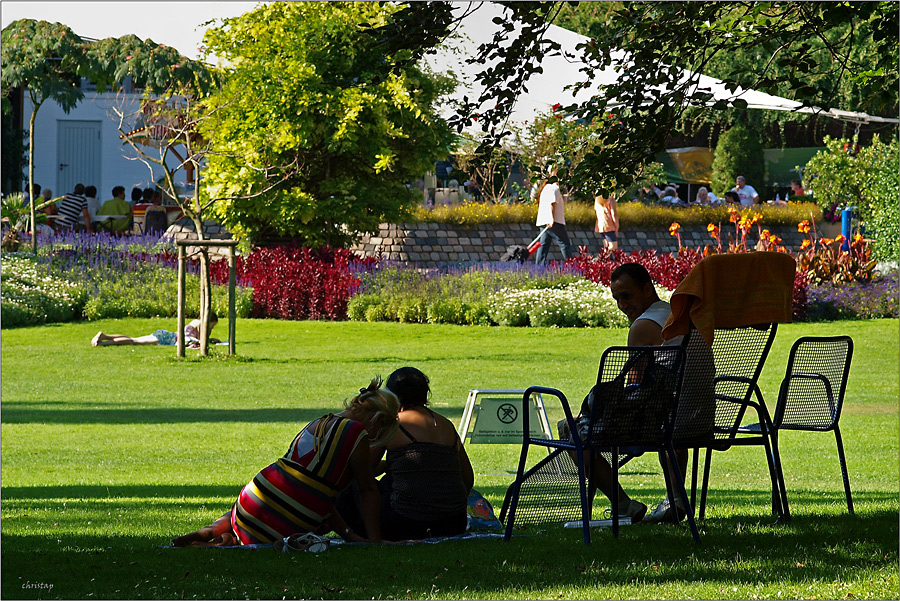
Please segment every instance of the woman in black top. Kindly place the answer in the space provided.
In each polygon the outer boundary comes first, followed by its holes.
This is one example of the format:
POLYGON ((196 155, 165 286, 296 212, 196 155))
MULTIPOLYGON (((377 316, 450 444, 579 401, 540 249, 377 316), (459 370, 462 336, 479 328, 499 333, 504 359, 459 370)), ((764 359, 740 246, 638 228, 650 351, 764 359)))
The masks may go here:
MULTIPOLYGON (((474 482, 474 473, 465 449, 451 421, 427 407, 430 390, 428 378, 418 368, 404 367, 392 372, 385 384, 398 398, 401 406, 398 416, 399 431, 386 446, 387 458, 381 459, 385 449, 374 450, 375 474, 385 473, 379 482, 381 500, 380 521, 382 539, 388 541, 419 540, 425 538, 463 534, 467 528, 467 499, 474 482)), ((339 496, 336 507, 339 513, 355 531, 364 532, 365 527, 361 520, 359 495, 352 486, 339 496)))

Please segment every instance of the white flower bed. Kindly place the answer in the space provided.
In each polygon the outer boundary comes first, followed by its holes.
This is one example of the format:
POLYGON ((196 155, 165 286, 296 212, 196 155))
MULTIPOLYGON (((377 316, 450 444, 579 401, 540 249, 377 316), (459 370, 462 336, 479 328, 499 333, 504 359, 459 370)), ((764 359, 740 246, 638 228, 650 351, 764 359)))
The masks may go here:
POLYGON ((2 296, 2 318, 4 327, 44 323, 48 321, 64 321, 73 318, 79 305, 83 304, 84 294, 78 285, 68 281, 48 275, 31 259, 21 255, 6 253, 0 259, 0 296, 2 296))
MULTIPOLYGON (((601 327, 625 327, 629 325, 627 318, 619 311, 608 287, 585 280, 581 280, 557 287, 523 290, 503 289, 490 297, 488 305, 491 318, 500 325, 519 326, 550 326, 569 327, 578 326, 601 327)), ((672 292, 657 286, 657 292, 662 300, 669 300, 672 292)))

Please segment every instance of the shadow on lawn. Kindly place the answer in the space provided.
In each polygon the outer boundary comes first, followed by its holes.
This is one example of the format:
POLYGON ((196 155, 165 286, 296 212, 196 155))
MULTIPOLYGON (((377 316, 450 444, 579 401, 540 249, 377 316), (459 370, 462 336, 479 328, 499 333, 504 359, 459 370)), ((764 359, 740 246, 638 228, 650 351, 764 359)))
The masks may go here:
POLYGON ((704 544, 694 545, 684 527, 641 525, 624 528, 617 541, 606 531, 598 532, 590 546, 581 544, 578 531, 557 529, 539 535, 514 537, 508 544, 498 540, 453 541, 435 545, 337 548, 320 555, 298 553, 286 555, 269 550, 159 549, 168 543, 165 532, 148 536, 4 534, 3 598, 35 596, 22 590, 21 581, 54 582, 53 597, 83 598, 88 592, 98 598, 124 598, 141 586, 141 597, 170 598, 197 596, 204 598, 275 597, 279 594, 302 598, 364 598, 409 595, 421 599, 430 591, 450 598, 492 597, 537 597, 550 589, 592 591, 612 586, 672 586, 702 584, 748 594, 758 585, 812 587, 814 596, 829 598, 833 586, 844 580, 865 588, 874 578, 873 590, 890 589, 889 575, 896 572, 896 512, 884 510, 855 517, 839 514, 751 531, 743 526, 758 519, 747 515, 707 521, 703 526, 704 544))
POLYGON ((165 408, 123 409, 76 409, 70 410, 3 408, 3 423, 8 424, 39 423, 44 424, 159 424, 163 423, 230 422, 274 423, 279 422, 299 423, 305 425, 312 420, 321 417, 325 412, 321 409, 277 408, 243 409, 165 408))

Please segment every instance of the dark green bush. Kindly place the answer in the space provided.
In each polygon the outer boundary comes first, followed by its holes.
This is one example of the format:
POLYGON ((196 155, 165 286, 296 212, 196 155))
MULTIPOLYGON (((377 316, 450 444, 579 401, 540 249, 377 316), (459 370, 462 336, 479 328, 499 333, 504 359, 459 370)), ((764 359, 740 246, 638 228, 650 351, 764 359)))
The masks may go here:
POLYGON ((712 166, 712 190, 720 197, 735 186, 735 178, 739 175, 744 175, 747 184, 757 190, 762 198, 765 193, 764 187, 765 175, 765 162, 763 148, 758 133, 750 130, 742 125, 736 125, 722 134, 719 138, 714 154, 712 166))

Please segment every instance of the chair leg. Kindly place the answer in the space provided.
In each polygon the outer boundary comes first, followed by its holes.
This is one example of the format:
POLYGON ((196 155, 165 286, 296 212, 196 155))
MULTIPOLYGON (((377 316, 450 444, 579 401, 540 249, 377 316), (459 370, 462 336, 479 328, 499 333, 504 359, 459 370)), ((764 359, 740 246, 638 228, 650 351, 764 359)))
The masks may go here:
MULTIPOLYGON (((788 521, 791 519, 783 470, 778 443, 778 431, 773 429, 771 439, 772 453, 778 481, 781 509, 781 519, 788 521)), ((773 513, 776 508, 775 501, 773 498, 773 513)))
POLYGON ((517 471, 516 478, 514 482, 511 497, 509 503, 509 511, 505 525, 504 541, 510 541, 514 525, 515 513, 519 497, 522 479, 524 478, 525 466, 527 459, 528 449, 529 445, 527 439, 523 443, 519 464, 517 471))
POLYGON ((693 459, 692 464, 691 494, 691 507, 696 507, 696 496, 697 478, 699 463, 699 448, 697 448, 692 450, 693 459))
POLYGON ((578 471, 579 489, 582 513, 582 523, 584 543, 589 545, 591 541, 590 528, 590 517, 591 517, 587 500, 586 487, 586 478, 584 456, 584 451, 577 449, 576 454, 577 458, 576 462, 578 471))
MULTIPOLYGON (((694 516, 694 507, 693 503, 689 503, 685 487, 684 478, 682 477, 680 469, 676 469, 678 464, 676 458, 674 448, 670 447, 667 452, 673 463, 676 467, 675 472, 675 482, 678 486, 677 490, 685 506, 686 517, 694 539, 697 544, 701 542, 699 533, 694 516)), ((672 510, 674 516, 676 511, 672 510)), ((696 448, 695 452, 700 450, 696 448)))
POLYGON ((849 514, 854 514, 851 491, 843 446, 842 439, 838 426, 836 424, 834 430, 838 449, 839 459, 841 468, 849 514))
POLYGON ((704 471, 701 492, 701 498, 698 519, 703 520, 705 517, 705 510, 707 495, 709 477, 712 453, 712 448, 707 448, 704 466, 704 471))
POLYGON ((611 488, 612 494, 610 499, 611 507, 612 531, 614 538, 618 537, 619 530, 618 515, 619 517, 618 480, 618 459, 619 461, 618 447, 614 447, 612 451, 612 460, 610 464, 612 484, 611 488))
MULTIPOLYGON (((779 470, 780 464, 776 465, 775 457, 770 439, 773 435, 770 433, 773 431, 769 426, 766 433, 764 433, 763 440, 772 488, 772 514, 777 516, 777 519, 787 519, 784 514, 781 496, 781 491, 779 470)), ((762 423, 760 427, 766 427, 762 423)))

